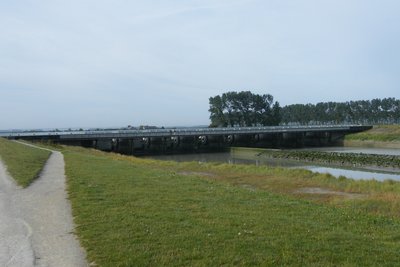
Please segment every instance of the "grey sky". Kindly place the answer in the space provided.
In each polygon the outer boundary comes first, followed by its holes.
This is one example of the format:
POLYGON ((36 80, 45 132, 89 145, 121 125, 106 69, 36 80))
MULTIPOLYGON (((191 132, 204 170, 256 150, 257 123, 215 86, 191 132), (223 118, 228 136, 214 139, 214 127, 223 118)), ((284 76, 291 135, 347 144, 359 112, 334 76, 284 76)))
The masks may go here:
POLYGON ((315 103, 321 101, 340 101, 392 97, 400 98, 400 1, 379 0, 170 0, 166 1, 104 0, 5 0, 0 3, 0 129, 21 128, 105 127, 145 124, 163 126, 209 124, 208 97, 232 90, 250 90, 256 93, 270 93, 283 105, 297 103, 315 103))

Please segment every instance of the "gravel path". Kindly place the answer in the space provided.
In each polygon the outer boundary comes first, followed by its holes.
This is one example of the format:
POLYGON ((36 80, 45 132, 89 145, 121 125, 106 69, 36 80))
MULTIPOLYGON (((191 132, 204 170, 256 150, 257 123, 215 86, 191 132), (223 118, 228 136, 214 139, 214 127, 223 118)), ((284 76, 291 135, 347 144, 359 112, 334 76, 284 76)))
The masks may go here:
POLYGON ((39 179, 25 189, 19 188, 6 172, 2 163, 0 161, 0 266, 62 266, 71 267, 88 266, 85 257, 85 252, 80 246, 73 232, 73 224, 70 206, 65 188, 65 180, 63 155, 59 152, 53 151, 39 179))

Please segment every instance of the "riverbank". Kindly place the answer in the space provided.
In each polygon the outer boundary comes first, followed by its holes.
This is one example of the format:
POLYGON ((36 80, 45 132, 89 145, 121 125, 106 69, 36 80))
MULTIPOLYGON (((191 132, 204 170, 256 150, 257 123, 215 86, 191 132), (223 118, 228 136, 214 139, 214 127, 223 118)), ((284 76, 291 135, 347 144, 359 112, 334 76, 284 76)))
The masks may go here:
POLYGON ((69 191, 78 233, 83 244, 87 248, 89 260, 101 266, 136 265, 192 266, 239 265, 243 266, 266 265, 321 265, 326 266, 349 265, 393 265, 400 261, 399 251, 400 245, 397 241, 400 224, 398 213, 400 202, 400 184, 395 182, 359 181, 335 178, 329 175, 313 173, 309 171, 227 164, 190 162, 183 163, 142 159, 74 147, 66 147, 63 152, 65 156, 69 191))
POLYGON ((385 148, 395 148, 400 149, 400 125, 378 125, 369 130, 364 132, 346 135, 344 142, 344 146, 355 147, 385 148))

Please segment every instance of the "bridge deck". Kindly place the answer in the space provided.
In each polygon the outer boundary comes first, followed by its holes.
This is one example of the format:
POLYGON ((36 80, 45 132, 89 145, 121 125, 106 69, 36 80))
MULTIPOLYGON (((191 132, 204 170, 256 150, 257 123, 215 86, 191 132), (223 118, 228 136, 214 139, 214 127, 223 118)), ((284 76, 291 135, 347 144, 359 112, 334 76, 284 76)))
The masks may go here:
POLYGON ((162 137, 181 136, 197 136, 234 135, 257 134, 291 133, 324 132, 342 132, 347 133, 364 131, 372 128, 372 126, 350 125, 324 125, 322 126, 280 126, 262 127, 210 128, 189 128, 167 129, 127 130, 107 130, 85 131, 75 131, 43 132, 39 131, 35 132, 1 132, 0 137, 36 139, 37 138, 51 139, 68 140, 90 140, 99 139, 122 138, 162 137))

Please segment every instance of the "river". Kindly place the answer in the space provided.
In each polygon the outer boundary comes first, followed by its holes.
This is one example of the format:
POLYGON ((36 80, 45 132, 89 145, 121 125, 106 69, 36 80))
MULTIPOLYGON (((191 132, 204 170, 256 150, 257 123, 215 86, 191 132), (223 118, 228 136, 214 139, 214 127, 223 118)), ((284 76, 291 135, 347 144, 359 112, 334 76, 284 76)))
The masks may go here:
MULTIPOLYGON (((390 180, 400 181, 400 170, 373 170, 362 168, 351 168, 326 165, 289 160, 277 159, 247 159, 234 157, 229 153, 205 153, 193 154, 165 155, 151 156, 151 158, 161 160, 170 160, 180 162, 194 161, 201 162, 216 162, 232 164, 247 164, 271 166, 275 167, 296 168, 307 169, 314 172, 323 173, 328 173, 336 177, 344 176, 351 179, 362 180, 369 180, 374 179, 379 181, 390 180)), ((308 149, 306 150, 327 151, 331 152, 352 153, 376 154, 381 155, 396 155, 400 156, 400 149, 361 148, 343 147, 331 147, 327 148, 316 148, 308 149)))

